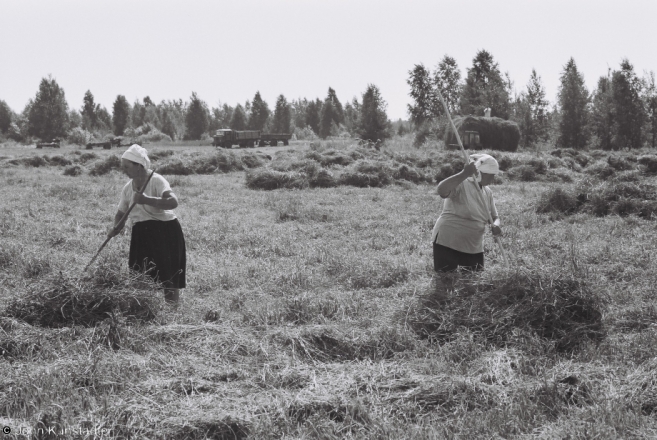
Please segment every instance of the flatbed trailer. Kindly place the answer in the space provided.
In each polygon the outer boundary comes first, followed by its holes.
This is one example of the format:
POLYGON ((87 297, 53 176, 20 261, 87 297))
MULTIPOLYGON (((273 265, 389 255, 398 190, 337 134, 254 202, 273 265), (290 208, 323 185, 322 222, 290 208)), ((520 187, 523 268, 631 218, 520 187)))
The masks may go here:
POLYGON ((232 148, 233 145, 237 145, 242 148, 253 148, 257 142, 259 147, 268 144, 275 147, 279 141, 283 141, 284 145, 289 145, 289 140, 293 134, 279 133, 262 133, 258 130, 251 130, 237 131, 229 129, 219 129, 213 137, 213 147, 232 148))
POLYGON ((50 142, 45 142, 37 143, 36 146, 37 149, 41 149, 45 147, 60 148, 60 140, 58 139, 54 139, 50 142))

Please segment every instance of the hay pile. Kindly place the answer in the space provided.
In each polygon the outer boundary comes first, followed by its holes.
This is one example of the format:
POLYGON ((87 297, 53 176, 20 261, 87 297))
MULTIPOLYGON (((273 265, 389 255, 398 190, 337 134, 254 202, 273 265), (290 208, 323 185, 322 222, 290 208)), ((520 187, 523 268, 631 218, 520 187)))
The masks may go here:
POLYGON ((402 319, 419 335, 441 344, 454 340, 463 332, 471 334, 482 344, 500 347, 518 346, 522 350, 529 341, 537 340, 545 346, 552 346, 559 352, 571 352, 587 341, 599 341, 606 334, 602 324, 602 302, 579 277, 540 273, 537 269, 513 272, 488 272, 481 274, 456 273, 444 275, 430 292, 421 297, 416 308, 402 319))
MULTIPOLYGON (((480 137, 481 149, 488 149, 502 151, 517 151, 520 138, 520 132, 518 124, 514 122, 495 117, 489 118, 472 116, 454 117, 454 124, 462 138, 465 131, 474 131, 478 132, 480 137)), ((445 145, 449 146, 458 144, 455 136, 452 130, 447 130, 445 136, 445 145)), ((473 149, 475 146, 469 146, 468 149, 473 149)))
POLYGON ((110 155, 104 160, 94 163, 89 173, 90 175, 95 176, 99 176, 104 175, 108 173, 113 170, 120 170, 121 162, 119 157, 114 155, 110 155))
POLYGON ((76 325, 94 326, 109 317, 121 316, 130 321, 152 321, 157 315, 162 304, 156 291, 157 287, 145 276, 133 275, 126 280, 120 274, 107 269, 98 269, 89 279, 78 280, 59 273, 44 277, 26 287, 27 291, 19 295, 9 303, 0 316, 18 319, 32 325, 57 328, 76 325))

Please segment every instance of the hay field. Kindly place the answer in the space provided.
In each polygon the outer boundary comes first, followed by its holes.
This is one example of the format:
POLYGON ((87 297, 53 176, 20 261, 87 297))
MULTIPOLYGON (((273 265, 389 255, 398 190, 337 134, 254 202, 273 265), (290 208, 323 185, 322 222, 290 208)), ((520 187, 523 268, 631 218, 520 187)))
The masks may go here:
POLYGON ((627 153, 555 151, 495 153, 506 172, 493 187, 505 234, 503 241, 513 265, 505 268, 490 236, 485 239, 486 272, 437 278, 432 269, 431 230, 443 204, 435 191, 436 181, 459 169, 459 154, 428 148, 412 149, 410 139, 395 139, 376 152, 344 142, 324 142, 259 151, 147 145, 155 168, 163 171, 181 201, 177 212, 187 238, 188 282, 180 309, 166 306, 156 288, 126 272, 129 234, 112 239, 88 274, 81 272, 99 247, 111 223, 125 177, 114 168, 121 150, 44 150, 0 147, 0 300, 0 423, 11 428, 16 438, 198 439, 287 438, 311 439, 652 438, 657 437, 657 267, 656 174, 654 152, 627 153))

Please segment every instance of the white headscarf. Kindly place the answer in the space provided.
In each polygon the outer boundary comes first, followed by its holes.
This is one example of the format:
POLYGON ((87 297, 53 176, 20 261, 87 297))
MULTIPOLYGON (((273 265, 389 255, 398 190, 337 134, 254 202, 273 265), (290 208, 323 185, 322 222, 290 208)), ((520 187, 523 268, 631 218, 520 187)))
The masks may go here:
POLYGON ((137 144, 133 144, 126 150, 122 156, 122 159, 126 159, 136 163, 141 164, 147 171, 150 167, 150 161, 148 157, 147 150, 137 144))
POLYGON ((498 174, 501 172, 499 168, 499 164, 495 158, 487 154, 470 154, 470 159, 475 161, 475 165, 478 170, 483 173, 492 174, 498 174))

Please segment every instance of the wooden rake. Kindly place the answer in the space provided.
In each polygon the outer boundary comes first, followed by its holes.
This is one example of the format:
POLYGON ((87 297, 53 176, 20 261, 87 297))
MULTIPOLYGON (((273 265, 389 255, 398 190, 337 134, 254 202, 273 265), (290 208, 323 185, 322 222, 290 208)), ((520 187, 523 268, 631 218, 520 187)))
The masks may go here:
MULTIPOLYGON (((91 266, 98 256, 103 249, 111 239, 114 236, 108 236, 102 244, 94 256, 84 269, 83 272, 84 272, 91 266)), ((137 203, 136 201, 131 204, 129 208, 124 214, 121 218, 118 224, 120 225, 124 223, 127 219, 129 214, 137 203)), ((147 185, 155 172, 153 169, 151 173, 148 177, 146 181, 137 193, 138 195, 142 195, 147 185)))
MULTIPOLYGON (((470 158, 465 150, 457 129, 452 119, 446 103, 442 95, 439 90, 437 90, 438 96, 442 104, 456 138, 466 164, 470 163, 470 158)), ((488 215, 488 221, 490 226, 492 227, 493 221, 490 211, 487 207, 483 190, 476 178, 475 179, 475 183, 479 191, 478 192, 482 204, 488 215)), ((509 264, 506 253, 500 238, 497 236, 493 236, 495 242, 498 246, 503 257, 506 267, 509 267, 509 264)), ((475 172, 478 176, 479 171, 475 172)))

